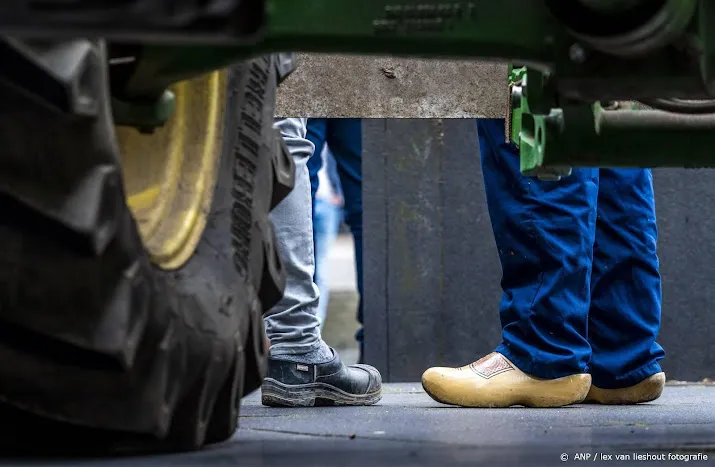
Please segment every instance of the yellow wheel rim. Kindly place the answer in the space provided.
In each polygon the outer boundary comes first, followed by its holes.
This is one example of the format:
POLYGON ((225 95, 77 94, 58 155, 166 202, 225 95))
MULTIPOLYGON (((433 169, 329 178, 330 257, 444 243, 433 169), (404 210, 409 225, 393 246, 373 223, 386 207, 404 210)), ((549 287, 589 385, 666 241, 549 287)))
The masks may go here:
POLYGON ((176 84, 172 89, 176 97, 176 111, 168 123, 152 134, 141 134, 135 128, 116 127, 128 205, 137 222, 140 234, 154 264, 165 270, 174 270, 184 265, 193 254, 204 230, 210 210, 220 162, 227 73, 223 71, 176 84))

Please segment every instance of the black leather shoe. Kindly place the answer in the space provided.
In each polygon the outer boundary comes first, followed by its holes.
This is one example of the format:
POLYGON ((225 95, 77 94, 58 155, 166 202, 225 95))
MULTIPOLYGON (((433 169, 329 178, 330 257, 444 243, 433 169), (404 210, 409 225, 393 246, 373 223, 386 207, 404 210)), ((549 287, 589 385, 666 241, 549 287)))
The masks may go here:
POLYGON ((331 361, 319 364, 303 364, 272 357, 268 359, 268 374, 262 385, 262 404, 274 407, 303 407, 346 405, 353 406, 372 405, 381 400, 381 376, 375 368, 361 364, 347 366, 343 364, 335 350, 331 348, 334 357, 331 361))

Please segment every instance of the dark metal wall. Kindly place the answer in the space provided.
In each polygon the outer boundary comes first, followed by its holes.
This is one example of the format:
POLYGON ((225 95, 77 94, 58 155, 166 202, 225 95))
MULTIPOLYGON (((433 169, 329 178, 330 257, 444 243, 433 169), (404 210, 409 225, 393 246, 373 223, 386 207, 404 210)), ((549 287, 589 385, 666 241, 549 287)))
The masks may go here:
MULTIPOLYGON (((500 339, 497 307, 500 294, 500 269, 486 205, 474 120, 450 119, 366 119, 363 132, 364 214, 364 267, 366 359, 378 367, 386 381, 417 381, 427 367, 437 365, 463 365, 492 350, 500 339)), ((664 288, 663 323, 660 341, 668 355, 662 363, 669 379, 692 380, 715 377, 715 171, 668 170, 655 170, 656 197, 660 234, 659 245, 664 288)))

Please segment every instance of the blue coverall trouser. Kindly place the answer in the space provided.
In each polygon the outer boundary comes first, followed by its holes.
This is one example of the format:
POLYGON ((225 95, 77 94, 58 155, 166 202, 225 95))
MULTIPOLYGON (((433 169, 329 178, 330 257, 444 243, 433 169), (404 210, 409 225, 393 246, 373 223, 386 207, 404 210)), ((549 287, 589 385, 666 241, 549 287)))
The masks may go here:
POLYGON ((521 175, 518 149, 505 141, 504 119, 478 119, 477 124, 488 207, 503 272, 501 285, 503 290, 499 311, 502 328, 502 342, 496 349, 529 375, 550 379, 580 373, 591 373, 593 385, 603 389, 627 387, 661 371, 659 363, 665 352, 656 342, 661 320, 661 283, 656 249, 657 231, 651 170, 574 169, 572 175, 557 182, 545 182, 521 175))
POLYGON ((310 177, 313 203, 315 208, 315 197, 319 184, 318 173, 322 165, 321 153, 325 144, 327 143, 336 163, 343 194, 345 222, 350 228, 354 242, 356 264, 357 286, 360 295, 357 316, 360 328, 356 334, 356 339, 360 348, 360 356, 364 355, 363 350, 363 274, 362 251, 363 223, 362 216, 363 212, 362 193, 362 124, 361 119, 349 119, 345 118, 323 119, 309 118, 307 125, 307 137, 316 147, 313 155, 308 162, 310 177))

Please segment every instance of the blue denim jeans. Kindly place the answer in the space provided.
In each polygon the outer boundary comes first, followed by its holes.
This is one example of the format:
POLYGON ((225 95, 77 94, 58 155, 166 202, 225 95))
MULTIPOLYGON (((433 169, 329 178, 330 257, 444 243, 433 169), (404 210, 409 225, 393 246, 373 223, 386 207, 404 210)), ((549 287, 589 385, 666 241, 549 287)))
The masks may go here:
POLYGON ((283 299, 264 316, 267 337, 271 343, 270 355, 303 354, 321 346, 320 323, 317 315, 319 300, 319 291, 313 280, 315 267, 310 182, 307 163, 315 147, 306 137, 306 119, 301 118, 276 119, 275 127, 279 129, 295 162, 295 185, 292 191, 270 214, 275 232, 278 252, 282 259, 286 275, 286 285, 283 299))
POLYGON ((345 221, 350 228, 354 240, 356 264, 357 286, 360 297, 357 315, 357 319, 360 324, 360 330, 355 334, 362 354, 363 342, 363 308, 362 301, 363 291, 362 236, 363 227, 362 222, 363 207, 362 198, 362 125, 361 119, 316 119, 310 118, 307 124, 307 137, 315 146, 314 155, 308 163, 313 201, 318 188, 318 173, 322 165, 321 153, 326 142, 335 159, 343 193, 345 221))
POLYGON ((315 252, 315 282, 320 293, 320 297, 317 312, 317 316, 320 321, 322 330, 327 314, 327 309, 330 293, 328 265, 327 257, 330 249, 336 239, 341 221, 342 207, 322 199, 315 199, 313 215, 313 225, 315 252))
POLYGON ((602 389, 627 387, 661 371, 659 362, 666 354, 656 341, 661 321, 661 281, 656 251, 657 231, 651 170, 574 169, 573 174, 557 182, 546 182, 521 175, 518 148, 505 141, 504 120, 480 119, 477 124, 488 207, 502 268, 502 297, 499 310, 502 327, 502 342, 496 350, 511 360, 523 371, 538 377, 551 379, 577 373, 591 373, 593 384, 602 389))

